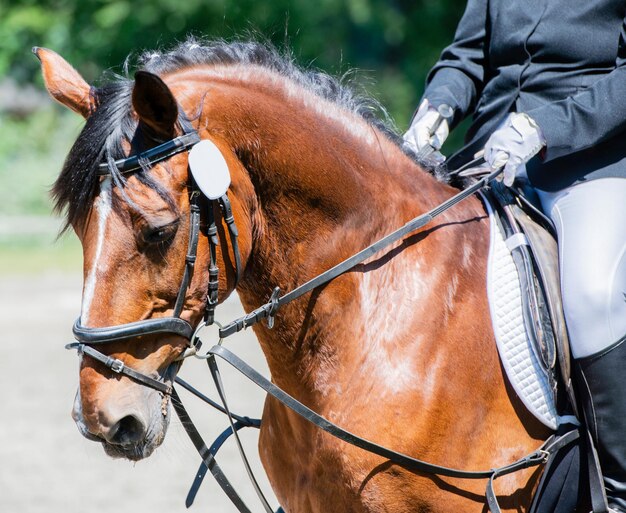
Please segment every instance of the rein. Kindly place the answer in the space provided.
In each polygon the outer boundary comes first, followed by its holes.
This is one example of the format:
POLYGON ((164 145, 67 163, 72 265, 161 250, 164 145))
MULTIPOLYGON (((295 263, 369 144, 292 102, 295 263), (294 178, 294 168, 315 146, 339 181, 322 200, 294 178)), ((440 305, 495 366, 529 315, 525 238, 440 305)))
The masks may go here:
POLYGON ((222 339, 253 325, 266 318, 268 319, 268 327, 272 328, 274 316, 279 307, 291 302, 314 289, 331 281, 335 278, 371 257, 378 252, 396 242, 408 234, 426 225, 438 216, 484 187, 501 173, 503 169, 498 169, 485 176, 470 186, 426 213, 408 221, 405 225, 319 275, 315 277, 283 296, 279 296, 281 290, 276 286, 268 302, 249 313, 231 322, 219 330, 219 337, 222 339))
MULTIPOLYGON (((241 275, 241 262, 237 239, 238 234, 227 195, 210 202, 208 210, 209 278, 204 319, 195 329, 181 317, 185 298, 193 274, 200 231, 199 191, 190 172, 190 228, 184 273, 171 317, 143 320, 115 326, 92 328, 83 326, 79 317, 74 325, 73 332, 77 341, 66 346, 99 361, 114 372, 122 374, 171 398, 173 406, 202 461, 186 501, 187 508, 191 505, 207 471, 211 472, 220 486, 241 513, 251 513, 217 464, 215 456, 225 441, 233 434, 249 477, 266 513, 273 513, 252 472, 238 434, 243 427, 260 427, 260 420, 234 414, 229 409, 216 358, 221 358, 289 409, 336 438, 383 457, 404 468, 421 473, 468 479, 488 479, 486 498, 491 513, 501 513, 494 490, 494 480, 498 477, 523 469, 546 463, 551 455, 580 436, 576 428, 561 435, 553 435, 532 453, 506 466, 482 471, 465 471, 432 464, 389 449, 345 430, 316 413, 279 388, 221 345, 223 339, 265 319, 272 329, 277 310, 314 289, 329 282, 414 231, 425 226, 438 216, 484 187, 503 171, 498 169, 484 176, 470 186, 429 211, 409 221, 404 226, 282 296, 278 287, 273 290, 267 303, 222 327, 213 319, 218 300, 218 272, 216 250, 219 243, 215 212, 220 211, 227 226, 234 256, 235 287, 241 275), (92 346, 159 333, 170 333, 186 338, 189 346, 173 365, 176 371, 182 359, 194 355, 199 358, 206 359, 222 404, 217 404, 179 377, 174 380, 194 395, 227 415, 230 425, 209 448, 205 443, 172 385, 160 377, 148 376, 126 366, 122 361, 103 354, 92 346), (203 355, 197 354, 201 344, 198 335, 203 327, 216 323, 219 327, 220 342, 203 355)), ((127 173, 164 160, 193 147, 201 138, 181 114, 179 121, 183 129, 182 135, 137 155, 100 164, 97 171, 100 176, 111 175, 111 165, 122 173, 127 173)))

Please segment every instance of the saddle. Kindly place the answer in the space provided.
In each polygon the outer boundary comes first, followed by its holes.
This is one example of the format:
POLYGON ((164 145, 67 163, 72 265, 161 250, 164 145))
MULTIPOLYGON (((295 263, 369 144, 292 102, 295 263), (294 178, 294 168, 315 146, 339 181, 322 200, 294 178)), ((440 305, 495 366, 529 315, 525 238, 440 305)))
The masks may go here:
POLYGON ((520 284, 524 327, 538 360, 543 367, 554 393, 558 418, 556 433, 562 432, 561 423, 578 425, 583 434, 581 444, 572 446, 556 453, 549 458, 531 506, 531 513, 568 513, 572 511, 608 511, 601 472, 597 454, 591 435, 584 423, 579 424, 578 404, 574 389, 569 342, 563 311, 558 266, 558 251, 555 230, 550 220, 530 200, 534 194, 531 190, 508 188, 500 182, 492 181, 485 194, 496 216, 497 224, 502 232, 516 268, 520 284), (588 486, 580 486, 586 481, 588 486))
POLYGON ((492 205, 500 228, 513 259, 520 281, 524 326, 538 360, 542 366, 554 392, 559 413, 576 413, 576 400, 572 380, 569 341, 563 312, 558 265, 558 251, 555 230, 550 220, 534 206, 522 190, 509 188, 494 180, 486 194, 492 205))

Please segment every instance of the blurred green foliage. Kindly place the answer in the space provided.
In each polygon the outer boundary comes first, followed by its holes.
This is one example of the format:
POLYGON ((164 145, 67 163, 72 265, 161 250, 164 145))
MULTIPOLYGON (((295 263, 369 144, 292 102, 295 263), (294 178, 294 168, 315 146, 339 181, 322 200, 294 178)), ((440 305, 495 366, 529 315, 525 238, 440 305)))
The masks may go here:
MULTIPOLYGON (((291 51, 300 65, 317 67, 336 76, 358 68, 357 77, 369 92, 385 106, 401 131, 405 129, 422 93, 426 74, 452 36, 465 4, 464 0, 48 0, 0 0, 0 273, 80 268, 80 245, 72 234, 53 243, 59 221, 46 220, 52 209, 48 191, 61 167, 65 156, 83 124, 81 117, 54 104, 45 94, 37 60, 31 53, 32 46, 49 47, 65 57, 89 82, 97 84, 104 70, 122 71, 125 59, 144 50, 166 47, 191 35, 208 39, 263 38, 291 51)), ((462 130, 457 130, 446 145, 448 149, 458 146, 462 130)))
POLYGON ((63 55, 90 81, 97 79, 103 69, 119 69, 129 53, 171 44, 191 34, 210 38, 223 37, 228 39, 254 31, 278 45, 290 47, 300 63, 313 65, 332 73, 342 73, 353 67, 365 70, 371 80, 370 91, 381 100, 401 128, 406 126, 422 91, 426 72, 436 60, 442 48, 451 41, 454 29, 464 7, 465 0, 312 0, 183 0, 0 0, 0 77, 7 74, 22 82, 38 80, 38 62, 29 54, 32 46, 46 46, 63 55))
MULTIPOLYGON (((224 0, 0 0, 0 222, 7 216, 49 215, 52 208, 48 191, 62 165, 64 158, 83 123, 80 117, 54 104, 45 94, 37 60, 31 53, 32 46, 43 46, 55 50, 73 64, 88 81, 97 83, 105 70, 121 71, 126 58, 147 49, 166 47, 191 35, 208 39, 263 38, 291 51, 300 65, 316 67, 336 75, 358 68, 357 80, 387 108, 401 132, 405 129, 423 89, 426 74, 452 36, 465 4, 463 0, 224 0), (27 106, 29 95, 35 97, 32 107, 15 108, 15 99, 25 97, 27 106), (12 97, 1 86, 7 82, 14 84, 12 97)), ((447 148, 458 146, 459 134, 455 134, 447 148)))
POLYGON ((0 198, 0 216, 21 215, 50 215, 52 206, 48 196, 48 192, 61 168, 64 159, 73 141, 77 137, 83 122, 82 118, 68 111, 52 105, 47 108, 41 109, 31 116, 17 118, 4 114, 0 114, 0 198))

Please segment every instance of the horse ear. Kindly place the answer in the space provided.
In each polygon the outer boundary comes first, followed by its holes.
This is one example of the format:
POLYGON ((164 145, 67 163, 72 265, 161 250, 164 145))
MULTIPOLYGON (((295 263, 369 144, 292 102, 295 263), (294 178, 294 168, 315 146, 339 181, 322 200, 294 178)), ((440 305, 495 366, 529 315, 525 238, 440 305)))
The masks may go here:
POLYGON ((86 118, 91 114, 93 107, 93 100, 90 94, 91 88, 78 72, 66 61, 59 55, 53 51, 45 48, 34 47, 32 50, 40 61, 42 69, 42 73, 45 85, 49 93, 55 100, 86 118))
POLYGON ((178 115, 178 105, 171 91, 161 78, 154 74, 144 71, 137 71, 135 75, 135 83, 132 94, 132 100, 133 106, 141 121, 157 133, 169 136, 173 133, 174 128, 178 115))

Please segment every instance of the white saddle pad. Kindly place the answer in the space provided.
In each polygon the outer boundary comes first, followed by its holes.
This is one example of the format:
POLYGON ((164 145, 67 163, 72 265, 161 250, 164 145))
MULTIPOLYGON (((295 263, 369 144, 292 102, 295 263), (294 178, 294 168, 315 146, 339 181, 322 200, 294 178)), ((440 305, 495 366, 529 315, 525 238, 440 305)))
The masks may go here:
POLYGON ((487 286, 492 322, 498 349, 505 370, 513 388, 529 411, 540 421, 549 428, 556 429, 558 420, 555 404, 555 399, 544 371, 534 351, 524 325, 520 282, 516 266, 495 219, 491 205, 483 198, 489 214, 490 222, 490 246, 488 266, 487 286))

